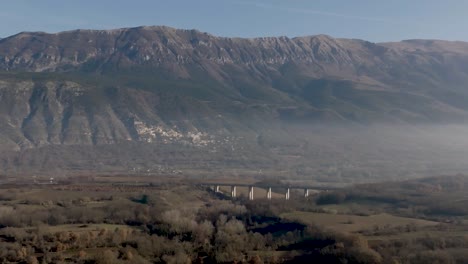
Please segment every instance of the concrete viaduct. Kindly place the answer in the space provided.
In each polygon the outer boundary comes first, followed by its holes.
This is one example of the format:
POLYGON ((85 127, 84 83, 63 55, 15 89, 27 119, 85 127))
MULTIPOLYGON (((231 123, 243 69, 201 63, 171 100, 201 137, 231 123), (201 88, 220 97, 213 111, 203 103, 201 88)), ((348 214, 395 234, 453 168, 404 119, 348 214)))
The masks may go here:
POLYGON ((206 187, 210 187, 216 193, 220 193, 220 187, 231 187, 231 197, 233 198, 237 197, 237 187, 248 187, 248 196, 249 200, 254 200, 254 189, 257 188, 266 189, 266 198, 271 201, 272 197, 272 189, 284 189, 285 191, 284 196, 285 200, 289 200, 291 191, 293 189, 303 190, 303 197, 307 198, 309 195, 309 191, 313 190, 318 191, 325 191, 337 189, 339 188, 335 187, 313 186, 301 186, 279 185, 252 184, 241 184, 235 183, 237 184, 221 183, 202 183, 201 185, 206 187))

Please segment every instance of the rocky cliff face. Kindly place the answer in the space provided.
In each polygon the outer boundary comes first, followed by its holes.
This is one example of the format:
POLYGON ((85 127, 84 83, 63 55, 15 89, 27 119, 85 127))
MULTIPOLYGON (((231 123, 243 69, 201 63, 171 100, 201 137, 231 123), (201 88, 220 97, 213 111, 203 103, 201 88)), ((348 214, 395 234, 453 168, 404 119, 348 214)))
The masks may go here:
POLYGON ((465 79, 467 74, 454 66, 465 66, 468 59, 468 44, 461 42, 427 41, 407 41, 399 43, 387 43, 377 44, 359 40, 336 39, 323 35, 307 37, 289 38, 285 37, 248 39, 217 37, 194 30, 179 30, 167 27, 140 27, 136 28, 100 31, 86 30, 69 31, 56 34, 36 33, 22 33, 0 40, 0 68, 9 71, 28 71, 41 72, 74 71, 79 70, 97 72, 126 69, 134 67, 148 67, 167 70, 178 77, 190 77, 189 65, 198 65, 215 77, 226 80, 228 72, 222 71, 223 66, 235 66, 253 70, 263 78, 272 79, 271 73, 281 73, 281 66, 291 64, 302 65, 307 76, 316 78, 333 76, 341 79, 365 77, 387 82, 396 77, 407 77, 412 73, 424 74, 431 79, 436 77, 447 81, 449 69, 465 79), (445 69, 443 74, 436 70, 445 69), (429 76, 432 72, 437 76, 429 76))
MULTIPOLYGON (((285 37, 275 38, 241 39, 222 38, 192 30, 178 30, 166 27, 141 27, 137 28, 102 31, 78 30, 55 34, 37 33, 22 33, 3 40, 0 48, 2 69, 9 70, 48 71, 68 71, 74 69, 79 69, 87 66, 95 70, 106 68, 121 68, 133 66, 163 66, 170 67, 166 64, 186 65, 203 62, 211 62, 218 65, 232 64, 243 65, 267 64, 280 65, 290 62, 309 63, 321 63, 351 67, 365 63, 371 65, 381 62, 378 58, 374 58, 373 54, 366 54, 373 48, 373 44, 349 40, 337 40, 327 36, 319 36, 290 39, 285 37), (353 52, 346 47, 350 44, 355 45, 353 52)), ((386 51, 385 47, 380 47, 382 54, 386 51)))
POLYGON ((414 40, 395 43, 372 43, 360 40, 338 39, 323 35, 293 38, 284 37, 247 39, 218 37, 194 30, 181 30, 165 27, 140 27, 105 31, 77 30, 54 34, 40 33, 22 33, 0 40, 0 149, 14 151, 50 146, 76 146, 117 145, 132 142, 156 145, 174 143, 203 148, 209 146, 212 152, 218 146, 234 148, 231 143, 243 133, 256 135, 262 127, 282 122, 308 124, 328 122, 349 123, 459 123, 468 121, 468 43, 425 40, 414 40))
MULTIPOLYGON (((57 145, 79 145, 114 144, 126 141, 157 142, 166 143, 176 141, 196 145, 205 145, 211 142, 210 137, 204 131, 210 128, 221 127, 221 125, 214 126, 204 125, 202 131, 198 130, 196 117, 189 121, 182 119, 181 109, 168 110, 176 105, 183 108, 188 103, 183 100, 164 95, 158 95, 145 91, 121 88, 113 88, 101 89, 94 87, 87 87, 71 81, 16 81, 0 81, 0 113, 2 148, 12 148, 18 150, 25 148, 38 147, 50 144, 57 145), (176 116, 181 116, 180 121, 176 116)), ((199 103, 195 102, 189 106, 195 109, 199 103)), ((189 118, 191 113, 187 113, 183 118, 189 118)), ((198 110, 203 111, 203 106, 198 110)))

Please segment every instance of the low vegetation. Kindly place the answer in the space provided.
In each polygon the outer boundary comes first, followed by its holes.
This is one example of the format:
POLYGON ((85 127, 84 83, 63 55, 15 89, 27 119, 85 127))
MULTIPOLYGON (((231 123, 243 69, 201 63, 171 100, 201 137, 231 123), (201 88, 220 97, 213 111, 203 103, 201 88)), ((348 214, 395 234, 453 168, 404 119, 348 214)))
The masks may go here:
POLYGON ((248 263, 295 263, 299 262, 332 263, 465 263, 468 259, 468 225, 462 204, 457 202, 465 197, 468 179, 460 175, 455 177, 446 177, 380 184, 371 184, 319 194, 306 200, 297 196, 288 202, 278 198, 271 201, 264 199, 249 201, 242 196, 235 201, 222 194, 216 194, 202 187, 172 183, 161 186, 120 186, 112 188, 95 183, 80 187, 61 185, 25 186, 21 187, 9 186, 0 190, 0 263, 7 263, 248 263), (449 210, 440 210, 444 200, 449 210))

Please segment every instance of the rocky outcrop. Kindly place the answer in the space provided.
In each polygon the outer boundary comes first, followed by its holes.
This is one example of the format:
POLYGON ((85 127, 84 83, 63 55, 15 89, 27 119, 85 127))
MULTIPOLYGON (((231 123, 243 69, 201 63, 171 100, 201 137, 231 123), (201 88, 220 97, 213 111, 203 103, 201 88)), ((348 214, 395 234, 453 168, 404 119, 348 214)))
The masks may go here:
POLYGON ((8 71, 55 72, 108 72, 143 68, 160 71, 173 77, 188 78, 194 77, 192 69, 196 67, 209 74, 210 77, 223 82, 229 81, 232 68, 255 75, 255 79, 272 82, 276 77, 284 77, 283 68, 293 66, 300 69, 299 73, 310 78, 333 78, 353 80, 386 89, 444 85, 458 85, 468 79, 466 69, 468 65, 468 43, 458 42, 413 40, 396 43, 372 43, 360 40, 336 39, 325 35, 291 38, 284 37, 247 39, 218 37, 194 30, 180 30, 167 27, 139 27, 113 30, 77 30, 52 34, 34 32, 30 33, 25 32, 0 40, 0 69, 8 71))

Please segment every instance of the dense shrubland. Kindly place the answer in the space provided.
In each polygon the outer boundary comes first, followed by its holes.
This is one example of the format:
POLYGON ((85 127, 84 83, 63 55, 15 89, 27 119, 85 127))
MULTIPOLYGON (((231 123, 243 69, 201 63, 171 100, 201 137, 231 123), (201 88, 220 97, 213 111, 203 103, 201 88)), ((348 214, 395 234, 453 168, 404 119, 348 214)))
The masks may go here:
POLYGON ((320 194, 315 200, 320 207, 337 206, 349 209, 347 213, 359 215, 386 213, 419 219, 427 219, 439 222, 439 224, 433 226, 421 227, 415 224, 410 224, 402 226, 388 225, 381 227, 374 226, 360 231, 361 235, 372 238, 371 248, 378 252, 387 263, 466 263, 468 259, 468 237, 466 233, 468 229, 468 209, 466 205, 466 194, 468 190, 468 177, 463 175, 436 177, 400 182, 394 182, 360 185, 350 188, 320 194))
POLYGON ((368 247, 366 241, 355 235, 342 235, 322 230, 316 227, 280 219, 277 214, 290 205, 285 202, 273 203, 249 203, 241 199, 236 203, 226 200, 219 200, 206 194, 200 198, 206 202, 197 208, 170 207, 158 193, 141 195, 137 194, 116 196, 80 197, 69 199, 65 196, 47 201, 35 200, 18 200, 22 195, 12 196, 9 201, 4 200, 4 212, 0 218, 0 262, 43 263, 186 263, 190 262, 219 263, 247 262, 254 263, 276 263, 313 259, 339 263, 345 259, 353 263, 376 263, 381 261, 380 255, 368 247))
POLYGON ((14 189, 0 191, 0 263, 235 263, 289 263, 306 262, 329 263, 466 263, 468 243, 463 203, 449 202, 465 195, 466 178, 462 176, 442 179, 434 178, 402 183, 372 184, 331 192, 326 192, 306 200, 300 199, 267 201, 262 199, 251 202, 242 197, 233 202, 222 195, 191 187, 171 186, 149 192, 104 192, 14 189), (328 205, 338 205, 350 211, 348 215, 361 215, 384 212, 407 216, 439 220, 440 224, 424 227, 416 224, 369 226, 355 233, 343 233, 313 224, 282 218, 283 214, 298 212, 326 213, 328 205), (442 208, 449 211, 434 211, 445 202, 450 205, 442 208))

